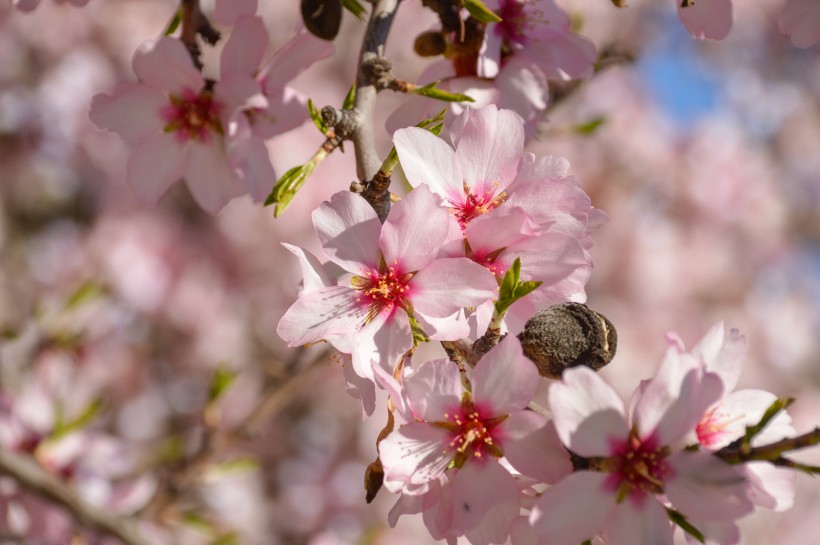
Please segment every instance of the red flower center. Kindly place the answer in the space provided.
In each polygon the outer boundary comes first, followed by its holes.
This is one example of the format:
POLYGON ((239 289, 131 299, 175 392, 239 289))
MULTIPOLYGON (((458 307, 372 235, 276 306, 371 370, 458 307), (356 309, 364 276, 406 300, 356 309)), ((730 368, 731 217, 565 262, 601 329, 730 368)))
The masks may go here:
POLYGON ((407 310, 410 304, 406 299, 410 292, 409 282, 415 273, 405 273, 393 266, 382 265, 379 270, 372 270, 367 272, 362 276, 355 276, 352 280, 352 285, 360 294, 356 300, 369 307, 367 321, 369 321, 379 313, 386 309, 392 312, 394 308, 399 307, 407 310))
POLYGON ((473 219, 489 212, 501 205, 506 199, 506 193, 495 194, 499 183, 494 183, 484 186, 483 190, 473 193, 472 188, 465 184, 463 185, 465 196, 461 202, 452 203, 454 212, 462 228, 465 229, 468 223, 473 219))
POLYGON ((618 492, 619 501, 628 496, 638 499, 643 497, 647 494, 659 494, 663 492, 663 482, 671 476, 671 469, 665 461, 669 453, 667 448, 656 446, 656 441, 651 438, 643 441, 633 432, 625 443, 616 449, 616 454, 605 462, 605 470, 612 473, 610 483, 618 492))
POLYGON ((212 93, 208 90, 204 90, 197 94, 187 89, 181 97, 169 95, 170 104, 160 113, 167 122, 164 131, 169 132, 175 132, 180 141, 197 140, 204 142, 208 141, 212 132, 222 135, 223 129, 218 116, 222 106, 218 101, 214 100, 212 93))
POLYGON ((445 413, 446 420, 432 424, 452 432, 453 435, 448 447, 455 450, 454 465, 459 468, 469 459, 482 459, 485 454, 501 458, 503 454, 493 433, 494 429, 506 419, 508 415, 489 418, 482 415, 482 411, 477 408, 469 394, 465 394, 459 407, 451 414, 445 413))

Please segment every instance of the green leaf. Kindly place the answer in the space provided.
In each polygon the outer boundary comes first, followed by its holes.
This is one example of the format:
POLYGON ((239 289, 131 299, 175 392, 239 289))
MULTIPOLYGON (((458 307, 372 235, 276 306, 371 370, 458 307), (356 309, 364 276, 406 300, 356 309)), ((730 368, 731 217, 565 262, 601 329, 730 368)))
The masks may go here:
POLYGON ((256 459, 249 457, 242 457, 212 465, 208 469, 208 473, 223 475, 228 474, 249 472, 258 469, 259 465, 258 461, 256 459))
POLYGON ((321 133, 324 134, 326 133, 327 129, 321 117, 320 111, 316 109, 312 99, 308 99, 307 106, 309 114, 314 123, 321 133))
POLYGON ((353 108, 356 94, 356 87, 355 82, 349 90, 344 100, 342 105, 342 109, 348 110, 353 108))
POLYGON ((423 342, 429 342, 429 338, 424 331, 417 319, 413 315, 408 315, 410 323, 414 346, 417 346, 423 342))
POLYGON ((56 439, 64 436, 73 431, 81 429, 90 423, 97 415, 103 407, 103 403, 101 399, 97 399, 88 404, 81 414, 74 419, 67 422, 63 420, 61 415, 59 414, 53 431, 48 439, 56 439))
POLYGON ((447 102, 474 102, 474 99, 467 95, 458 93, 452 93, 435 87, 440 81, 436 81, 420 87, 416 87, 410 92, 426 97, 447 102))
POLYGON ((607 120, 604 116, 600 116, 589 121, 575 126, 574 129, 575 132, 582 135, 590 135, 597 131, 607 120))
POLYGON ((274 216, 278 217, 282 214, 293 199, 298 191, 304 184, 308 177, 316 167, 316 163, 312 161, 303 165, 299 165, 288 170, 276 183, 271 193, 264 202, 265 207, 275 203, 274 216))
POLYGON ((209 392, 209 402, 213 403, 215 401, 226 391, 235 380, 237 376, 235 372, 221 365, 214 371, 209 392))
POLYGON ((494 304, 497 315, 503 315, 513 303, 527 295, 539 287, 543 283, 540 281, 520 281, 520 258, 516 258, 512 265, 503 278, 499 290, 499 299, 494 304))
POLYGON ((240 542, 238 540, 238 535, 235 531, 230 531, 230 532, 223 534, 212 541, 209 545, 235 545, 240 542))
POLYGON ((363 20, 363 16, 366 12, 366 10, 358 0, 342 0, 342 6, 349 11, 355 16, 361 20, 363 20))
POLYGON ((488 23, 497 23, 502 21, 502 18, 500 17, 486 6, 481 0, 463 0, 463 5, 474 18, 481 22, 488 23))
POLYGON ((77 308, 85 303, 104 295, 106 290, 99 282, 90 281, 83 284, 71 294, 66 302, 66 309, 71 310, 77 308))
POLYGON ((671 508, 666 508, 670 521, 682 528, 687 533, 701 543, 705 543, 705 537, 698 529, 689 522, 683 514, 671 508))
POLYGON ((180 7, 175 13, 169 22, 164 32, 163 36, 168 36, 175 32, 179 26, 181 22, 182 16, 182 8, 180 7))

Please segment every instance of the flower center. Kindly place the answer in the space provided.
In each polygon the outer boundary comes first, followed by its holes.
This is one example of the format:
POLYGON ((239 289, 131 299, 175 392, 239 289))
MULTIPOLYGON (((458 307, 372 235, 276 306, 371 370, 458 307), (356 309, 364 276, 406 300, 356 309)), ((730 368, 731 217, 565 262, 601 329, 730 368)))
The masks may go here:
POLYGON ((467 224, 473 219, 489 212, 501 205, 506 199, 506 194, 502 192, 496 196, 496 192, 499 186, 498 182, 493 182, 483 190, 473 193, 472 188, 465 183, 463 187, 465 196, 462 202, 458 203, 452 203, 454 206, 454 212, 463 230, 466 229, 467 224))
POLYGON ((719 443, 724 436, 729 433, 728 426, 734 422, 742 419, 740 416, 733 418, 726 414, 719 411, 716 405, 705 414, 696 427, 696 433, 699 443, 706 447, 711 447, 719 443))
POLYGON ((663 492, 664 481, 671 476, 671 470, 665 460, 669 453, 668 449, 656 446, 654 440, 650 439, 643 441, 633 432, 623 446, 617 449, 617 453, 605 462, 604 469, 612 473, 611 484, 618 490, 618 501, 622 501, 626 496, 637 497, 642 497, 646 494, 659 494, 663 492))
POLYGON ((180 141, 197 140, 204 142, 208 141, 212 132, 222 134, 223 130, 219 117, 219 112, 222 106, 219 102, 214 100, 212 93, 206 89, 197 94, 192 91, 186 89, 181 96, 169 95, 170 104, 160 113, 167 122, 164 131, 169 132, 175 132, 180 141))
POLYGON ((449 450, 455 450, 453 465, 459 469, 468 459, 482 459, 485 454, 501 458, 503 453, 493 435, 493 430, 506 419, 508 415, 489 418, 482 416, 481 411, 475 405, 470 394, 465 394, 460 407, 451 414, 445 413, 446 421, 433 423, 433 425, 452 431, 453 436, 449 444, 449 450))
POLYGON ((410 302, 406 299, 410 291, 410 281, 415 273, 405 273, 393 266, 382 265, 379 270, 372 270, 367 272, 362 276, 355 276, 351 281, 353 288, 360 292, 356 300, 369 308, 366 320, 368 322, 385 309, 391 312, 396 306, 407 310, 410 302))

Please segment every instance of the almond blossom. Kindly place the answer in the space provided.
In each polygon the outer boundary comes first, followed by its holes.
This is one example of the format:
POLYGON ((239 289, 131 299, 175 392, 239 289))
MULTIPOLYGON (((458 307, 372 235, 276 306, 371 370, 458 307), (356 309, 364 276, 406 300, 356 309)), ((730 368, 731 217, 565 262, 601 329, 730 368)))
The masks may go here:
POLYGON ((723 40, 730 32, 733 21, 733 8, 731 0, 719 0, 699 1, 684 0, 677 2, 677 10, 680 21, 692 36, 699 39, 723 40))
POLYGON ((731 523, 753 510, 743 471, 706 453, 680 450, 681 443, 695 428, 709 406, 721 397, 723 386, 719 376, 705 370, 703 363, 693 356, 670 349, 655 376, 641 385, 635 393, 629 419, 619 397, 601 378, 588 368, 578 367, 564 371, 562 381, 551 388, 550 403, 559 437, 566 447, 579 456, 602 459, 599 471, 578 471, 544 492, 532 510, 530 520, 542 543, 553 545, 572 545, 602 534, 610 545, 673 544, 673 528, 667 516, 667 505, 681 513, 694 525, 731 523))
MULTIPOLYGON (((313 212, 313 222, 325 253, 332 262, 346 271, 335 286, 327 280, 326 286, 303 290, 279 322, 277 333, 293 347, 326 339, 343 351, 352 353, 354 369, 362 377, 375 379, 371 361, 375 361, 391 371, 399 356, 412 346, 411 317, 419 320, 423 326, 426 320, 451 316, 462 309, 484 303, 496 293, 497 284, 489 271, 465 258, 436 258, 448 229, 448 215, 437 197, 424 186, 411 192, 392 207, 383 226, 372 207, 361 197, 346 191, 339 192, 313 212)), ((442 340, 459 338, 457 333, 441 328, 436 336, 442 340)))
POLYGON ((788 0, 778 18, 778 26, 781 32, 790 36, 793 45, 800 48, 808 48, 820 42, 820 3, 813 0, 788 0))
POLYGON ((425 521, 435 538, 465 536, 474 544, 501 543, 508 537, 510 524, 518 516, 521 505, 521 492, 515 478, 500 462, 502 458, 523 475, 539 482, 554 483, 571 471, 571 464, 554 431, 543 415, 527 410, 538 384, 538 372, 533 363, 524 357, 519 341, 514 337, 507 337, 488 353, 467 376, 471 389, 465 388, 458 368, 453 362, 444 359, 425 362, 403 382, 410 421, 393 432, 379 444, 379 455, 385 470, 384 487, 403 495, 395 515, 405 512, 425 511, 425 521))

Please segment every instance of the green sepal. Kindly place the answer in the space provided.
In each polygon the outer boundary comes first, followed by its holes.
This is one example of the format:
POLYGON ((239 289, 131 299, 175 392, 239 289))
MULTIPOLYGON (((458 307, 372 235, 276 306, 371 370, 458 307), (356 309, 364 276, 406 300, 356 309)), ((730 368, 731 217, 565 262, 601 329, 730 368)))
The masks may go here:
POLYGON ((168 36, 175 32, 181 23, 182 17, 182 8, 180 7, 174 14, 163 33, 164 36, 168 36))
POLYGON ((102 284, 92 281, 84 283, 76 290, 71 294, 66 302, 65 307, 68 311, 74 309, 90 301, 102 296, 106 293, 106 290, 102 284))
POLYGON ((458 93, 453 93, 440 89, 435 86, 440 82, 436 81, 420 87, 416 87, 410 92, 426 97, 447 102, 474 102, 474 99, 467 95, 458 93))
POLYGON ((688 534, 701 543, 705 543, 705 537, 696 527, 691 524, 683 514, 671 508, 666 508, 670 521, 680 527, 688 534))
POLYGON ((308 112, 312 120, 320 132, 324 135, 327 131, 327 128, 322 120, 320 112, 316 109, 312 99, 308 99, 307 104, 308 112))
POLYGON ((520 281, 520 258, 516 258, 513 264, 503 277, 499 290, 499 298, 494 304, 497 315, 503 315, 513 303, 527 295, 539 287, 543 283, 540 281, 520 281))
POLYGON ((311 161, 303 165, 299 165, 290 169, 276 182, 271 193, 265 201, 264 205, 268 206, 272 204, 276 205, 274 209, 274 216, 279 217, 286 209, 306 180, 316 167, 315 163, 311 161))
POLYGON ((501 17, 491 10, 480 0, 463 0, 463 6, 465 7, 472 17, 483 23, 497 23, 502 21, 501 17))
POLYGON ((409 321, 410 323, 414 347, 417 346, 423 342, 429 342, 430 340, 424 331, 417 319, 413 315, 408 315, 409 321))
POLYGON ((584 123, 579 124, 574 127, 574 131, 578 134, 585 135, 590 135, 596 132, 601 126, 605 124, 607 120, 605 116, 601 116, 590 120, 584 123))
POLYGON ((341 0, 343 7, 349 11, 360 20, 363 20, 363 16, 366 12, 366 10, 362 4, 356 0, 341 0))
POLYGON ((354 83, 351 87, 346 95, 342 105, 342 109, 348 110, 353 108, 356 94, 356 84, 354 83))

